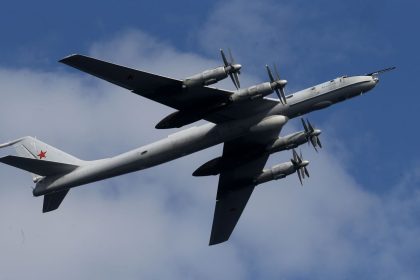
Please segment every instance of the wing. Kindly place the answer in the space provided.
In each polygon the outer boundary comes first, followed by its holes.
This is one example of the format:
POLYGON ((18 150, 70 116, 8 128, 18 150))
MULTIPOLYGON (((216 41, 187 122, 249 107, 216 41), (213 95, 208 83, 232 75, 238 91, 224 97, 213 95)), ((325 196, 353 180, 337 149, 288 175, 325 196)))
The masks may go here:
POLYGON ((220 174, 213 222, 209 246, 228 240, 236 225, 255 187, 253 179, 259 175, 263 169, 270 155, 265 152, 265 147, 275 141, 282 127, 264 133, 254 134, 249 134, 242 138, 227 142, 224 145, 222 160, 224 165, 232 168, 222 170, 220 174), (244 154, 248 155, 244 158, 244 154))
POLYGON ((59 61, 63 63, 119 86, 126 88, 134 93, 186 113, 186 115, 192 115, 191 122, 201 119, 204 119, 216 123, 232 120, 244 117, 244 112, 247 114, 254 114, 256 110, 260 110, 274 107, 278 102, 268 99, 255 100, 250 104, 245 104, 245 109, 237 105, 221 107, 219 105, 227 102, 228 98, 233 92, 209 87, 183 88, 183 82, 179 80, 158 75, 114 64, 78 54, 72 55, 59 61))
POLYGON ((231 92, 206 87, 202 87, 192 90, 184 89, 182 81, 145 72, 114 64, 85 56, 81 55, 71 55, 59 61, 61 62, 102 79, 127 89, 135 93, 178 110, 188 110, 200 105, 224 101, 230 96, 231 92))

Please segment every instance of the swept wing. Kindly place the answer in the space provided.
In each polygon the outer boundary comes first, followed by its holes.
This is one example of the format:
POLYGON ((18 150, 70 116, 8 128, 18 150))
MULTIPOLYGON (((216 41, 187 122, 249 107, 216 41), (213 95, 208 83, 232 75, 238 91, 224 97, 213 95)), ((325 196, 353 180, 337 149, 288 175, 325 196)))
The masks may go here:
POLYGON ((182 81, 118 65, 79 54, 75 54, 60 60, 60 62, 127 89, 134 93, 165 105, 173 108, 185 114, 194 121, 202 119, 215 123, 220 123, 238 119, 253 115, 273 107, 279 103, 277 101, 266 99, 253 100, 252 102, 243 102, 240 104, 229 104, 229 106, 219 106, 227 103, 229 96, 233 94, 233 91, 223 90, 205 86, 201 87, 185 88, 182 81))
POLYGON ((274 142, 280 132, 281 127, 262 133, 251 133, 243 137, 224 143, 222 159, 224 166, 220 174, 213 222, 209 246, 228 240, 236 225, 255 187, 253 179, 261 173, 269 157, 269 153, 264 148, 274 142))

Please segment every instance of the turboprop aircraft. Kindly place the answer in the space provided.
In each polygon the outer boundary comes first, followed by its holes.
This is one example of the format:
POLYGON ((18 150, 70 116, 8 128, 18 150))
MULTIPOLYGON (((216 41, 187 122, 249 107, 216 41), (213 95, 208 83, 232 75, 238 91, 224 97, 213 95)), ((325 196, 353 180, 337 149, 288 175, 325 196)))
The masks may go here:
POLYGON ((286 80, 280 78, 276 66, 273 74, 270 67, 266 66, 269 81, 246 88, 240 88, 239 76, 241 65, 234 62, 231 52, 228 60, 221 49, 223 66, 208 70, 182 80, 165 77, 133 69, 77 54, 64 58, 60 62, 125 88, 136 94, 150 99, 177 110, 156 124, 156 129, 178 128, 204 119, 210 123, 189 128, 170 135, 161 140, 113 157, 91 161, 85 161, 72 156, 32 137, 25 137, 0 145, 0 149, 12 145, 19 156, 10 155, 0 158, 0 162, 25 170, 33 174, 33 180, 36 185, 33 191, 33 196, 44 196, 43 213, 57 209, 71 188, 116 176, 152 167, 219 144, 224 143, 222 156, 211 160, 197 168, 193 175, 198 176, 219 175, 219 179, 214 216, 210 239, 210 245, 221 243, 229 239, 255 187, 262 183, 283 178, 296 172, 301 183, 305 176, 310 177, 306 166, 310 163, 293 149, 303 143, 311 143, 315 149, 322 147, 319 137, 321 130, 317 129, 308 121, 302 120, 304 130, 285 136, 279 137, 281 129, 291 119, 365 93, 374 88, 379 83, 379 74, 394 69, 394 67, 358 76, 343 76, 288 95, 285 94, 286 80), (263 168, 271 154, 293 148, 291 161, 268 168, 263 168), (235 91, 218 89, 209 86, 230 76, 236 88, 235 91), (267 97, 274 92, 278 95, 278 100, 267 97))

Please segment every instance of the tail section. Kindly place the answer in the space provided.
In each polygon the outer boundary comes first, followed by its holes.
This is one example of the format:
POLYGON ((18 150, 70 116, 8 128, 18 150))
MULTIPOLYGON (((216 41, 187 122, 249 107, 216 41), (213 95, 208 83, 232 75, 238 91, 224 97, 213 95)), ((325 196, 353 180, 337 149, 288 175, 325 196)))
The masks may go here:
POLYGON ((42 160, 46 160, 56 162, 72 164, 77 164, 81 161, 75 157, 68 154, 41 141, 35 138, 29 136, 11 142, 10 144, 13 146, 19 156, 29 158, 42 160))
POLYGON ((13 166, 17 168, 25 170, 39 176, 50 176, 64 174, 68 173, 74 170, 80 166, 74 165, 61 163, 57 162, 42 160, 13 156, 8 156, 0 158, 0 162, 13 166))
POLYGON ((63 190, 44 195, 43 209, 43 213, 49 212, 57 209, 60 205, 62 201, 63 201, 69 190, 70 189, 67 189, 63 190))
POLYGON ((11 156, 7 156, 0 159, 0 162, 31 172, 34 180, 42 176, 48 176, 68 173, 72 171, 80 165, 82 161, 81 160, 47 144, 35 138, 28 136, 0 145, 0 149, 12 145, 19 157, 11 156))
MULTIPOLYGON (((18 156, 7 156, 0 158, 0 162, 19 168, 32 173, 34 182, 37 183, 50 176, 58 176, 58 177, 71 172, 80 166, 83 162, 83 161, 43 142, 35 138, 28 136, 0 145, 0 148, 11 146, 14 148, 18 156)), ((57 209, 67 194, 70 189, 61 189, 44 195, 44 199, 43 212, 48 212, 57 209)), ((44 181, 40 183, 46 183, 44 181)))

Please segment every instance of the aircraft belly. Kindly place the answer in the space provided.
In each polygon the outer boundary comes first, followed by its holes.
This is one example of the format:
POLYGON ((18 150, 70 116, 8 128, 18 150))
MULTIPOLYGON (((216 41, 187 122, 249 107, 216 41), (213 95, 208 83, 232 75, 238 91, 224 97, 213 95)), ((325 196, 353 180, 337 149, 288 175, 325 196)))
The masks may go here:
POLYGON ((283 116, 272 116, 262 120, 254 119, 242 120, 218 125, 208 124, 198 127, 194 127, 169 136, 166 138, 115 157, 91 162, 84 166, 78 168, 72 172, 48 182, 44 181, 39 182, 40 187, 38 188, 37 195, 42 195, 47 193, 65 188, 70 188, 144 169, 152 167, 201 150, 236 138, 251 131, 257 131, 261 132, 267 129, 272 129, 274 125, 281 127, 287 122, 287 118, 283 116))

